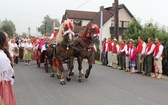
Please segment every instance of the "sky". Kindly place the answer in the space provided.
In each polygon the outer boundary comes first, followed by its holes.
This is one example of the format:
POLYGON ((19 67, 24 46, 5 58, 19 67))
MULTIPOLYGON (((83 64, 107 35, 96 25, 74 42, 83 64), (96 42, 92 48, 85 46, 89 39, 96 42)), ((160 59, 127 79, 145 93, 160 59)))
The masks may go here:
MULTIPOLYGON (((73 10, 94 11, 98 12, 101 6, 107 7, 112 6, 113 1, 115 0, 0 0, 0 5, 1 3, 0 10, 0 21, 2 21, 6 19, 13 21, 16 27, 16 31, 19 35, 23 32, 27 32, 29 26, 31 29, 31 34, 37 34, 36 32, 36 28, 39 27, 44 19, 44 16, 48 15, 52 18, 56 18, 61 22, 62 17, 66 10, 68 9, 73 10)), ((142 25, 143 24, 148 21, 151 20, 158 23, 162 26, 168 26, 168 17, 167 12, 168 8, 167 3, 168 5, 168 0, 119 0, 119 4, 125 4, 125 5, 134 16, 135 17, 141 20, 142 25)))

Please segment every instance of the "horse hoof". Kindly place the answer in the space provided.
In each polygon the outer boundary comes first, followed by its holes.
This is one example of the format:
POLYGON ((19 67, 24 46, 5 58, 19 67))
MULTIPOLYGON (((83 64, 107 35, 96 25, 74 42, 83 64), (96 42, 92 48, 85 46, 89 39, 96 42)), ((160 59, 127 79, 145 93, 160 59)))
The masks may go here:
POLYGON ((85 75, 86 80, 89 76, 88 74, 85 74, 85 75))
POLYGON ((66 78, 68 82, 72 79, 70 77, 66 77, 66 78))
POLYGON ((54 74, 50 74, 50 77, 54 77, 54 74))
POLYGON ((81 83, 82 81, 82 79, 77 80, 81 83))
POLYGON ((66 82, 65 81, 61 81, 60 84, 62 85, 66 85, 66 82))
POLYGON ((60 79, 62 77, 59 75, 57 75, 57 78, 60 79))
POLYGON ((72 71, 71 76, 74 76, 74 72, 73 73, 72 71))

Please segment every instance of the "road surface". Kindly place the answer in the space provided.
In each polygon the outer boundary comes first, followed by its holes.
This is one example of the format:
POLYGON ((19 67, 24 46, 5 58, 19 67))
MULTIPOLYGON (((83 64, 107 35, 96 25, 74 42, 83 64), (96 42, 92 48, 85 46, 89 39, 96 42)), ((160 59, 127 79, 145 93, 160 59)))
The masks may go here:
MULTIPOLYGON (((97 64, 94 65, 89 78, 88 79, 84 79, 82 83, 77 82, 78 69, 77 71, 77 65, 75 65, 75 75, 70 82, 63 86, 59 84, 59 80, 56 77, 52 78, 49 75, 49 73, 45 73, 43 64, 39 69, 36 64, 33 60, 30 67, 21 62, 14 67, 15 71, 15 79, 14 90, 17 102, 17 105, 168 105, 168 79, 164 79, 160 80, 147 77, 137 74, 133 75, 120 70, 114 69, 97 64)), ((87 63, 83 63, 84 71, 87 67, 87 63)), ((66 65, 65 68, 66 70, 66 65)))

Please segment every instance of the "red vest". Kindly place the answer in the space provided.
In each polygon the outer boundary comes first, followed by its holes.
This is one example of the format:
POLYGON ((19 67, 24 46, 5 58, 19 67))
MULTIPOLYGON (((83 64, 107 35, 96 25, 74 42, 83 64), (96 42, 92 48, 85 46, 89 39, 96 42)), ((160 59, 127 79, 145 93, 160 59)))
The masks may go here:
MULTIPOLYGON (((120 50, 123 50, 126 44, 121 44, 120 46, 120 50)), ((125 54, 125 50, 124 52, 121 53, 125 54)))
POLYGON ((140 43, 139 41, 137 48, 137 52, 140 53, 142 52, 143 46, 142 46, 144 42, 142 40, 140 43))
POLYGON ((56 37, 58 33, 59 32, 54 31, 53 35, 54 33, 54 37, 56 37))
POLYGON ((127 44, 127 48, 128 54, 125 56, 129 56, 129 54, 130 52, 128 51, 132 49, 132 45, 131 44, 127 44))
POLYGON ((105 52, 106 47, 106 43, 108 42, 104 42, 103 45, 102 51, 105 52))
POLYGON ((113 47, 112 48, 112 53, 117 53, 117 43, 114 43, 113 47))
POLYGON ((108 42, 108 51, 112 51, 112 42, 108 42))
MULTIPOLYGON (((159 51, 159 49, 160 45, 163 45, 161 44, 157 44, 155 47, 153 56, 156 57, 159 51)), ((163 51, 162 54, 161 56, 163 56, 163 51)))
POLYGON ((153 44, 153 42, 149 43, 148 43, 146 47, 145 52, 146 53, 150 51, 153 44))

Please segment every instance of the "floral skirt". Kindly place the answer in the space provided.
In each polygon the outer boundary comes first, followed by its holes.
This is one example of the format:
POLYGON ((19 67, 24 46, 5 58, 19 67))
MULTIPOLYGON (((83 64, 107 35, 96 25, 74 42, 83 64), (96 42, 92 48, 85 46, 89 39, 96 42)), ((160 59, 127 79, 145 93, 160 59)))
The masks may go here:
POLYGON ((1 81, 0 84, 0 104, 3 105, 16 105, 16 102, 13 90, 12 85, 10 81, 1 81))

